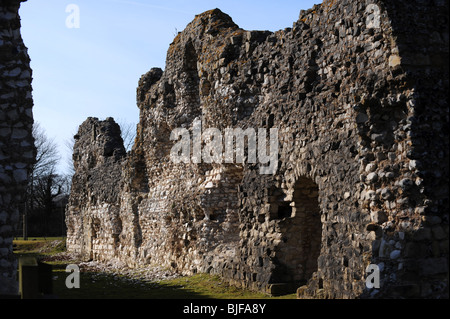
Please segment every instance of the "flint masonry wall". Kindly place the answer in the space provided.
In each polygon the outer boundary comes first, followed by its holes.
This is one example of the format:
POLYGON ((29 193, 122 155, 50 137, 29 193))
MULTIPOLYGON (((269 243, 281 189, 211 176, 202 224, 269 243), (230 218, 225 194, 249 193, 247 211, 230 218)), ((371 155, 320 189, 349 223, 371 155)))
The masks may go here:
MULTIPOLYGON (((157 264, 173 268, 182 273, 208 272, 221 275, 235 285, 275 293, 297 290, 300 298, 448 297, 448 102, 446 95, 448 88, 448 2, 398 1, 394 4, 382 1, 327 1, 301 14, 293 27, 276 32, 241 30, 229 16, 216 9, 200 14, 175 38, 168 51, 165 71, 152 69, 140 79, 136 95, 140 116, 135 144, 128 156, 114 159, 114 165, 80 166, 87 158, 80 143, 75 148, 76 175, 67 214, 68 249, 99 260, 119 259, 133 266, 157 264), (227 128, 277 128, 279 132, 279 165, 275 175, 261 175, 260 164, 175 164, 170 159, 170 151, 176 142, 169 139, 172 129, 183 127, 193 134, 195 121, 201 120, 203 129, 216 128, 223 132, 227 128), (366 267, 375 263, 381 271, 381 289, 365 289, 366 267), (100 178, 97 189, 78 182, 104 171, 109 181, 100 178), (95 196, 95 202, 85 193, 111 191, 112 197, 95 196)), ((90 119, 80 127, 80 139, 97 137, 89 129, 103 124, 90 119)), ((102 147, 89 148, 96 157, 106 159, 102 147)))
POLYGON ((67 245, 73 249, 81 251, 87 259, 97 259, 101 256, 108 258, 113 257, 108 254, 110 245, 117 243, 117 238, 122 231, 121 226, 115 223, 115 218, 119 212, 119 194, 121 183, 121 164, 126 154, 120 134, 120 127, 110 118, 100 122, 97 118, 88 118, 80 127, 75 139, 73 159, 77 173, 73 178, 72 193, 78 195, 70 197, 68 205, 72 207, 77 207, 66 220, 68 236, 67 245))
POLYGON ((13 254, 12 241, 20 218, 19 214, 23 208, 23 197, 27 183, 28 171, 34 160, 35 155, 34 142, 32 136, 32 126, 33 122, 32 109, 33 104, 32 97, 30 60, 20 34, 20 19, 18 13, 21 0, 2 0, 0 7, 0 294, 18 294, 18 286, 16 277, 17 269, 17 262, 13 254))

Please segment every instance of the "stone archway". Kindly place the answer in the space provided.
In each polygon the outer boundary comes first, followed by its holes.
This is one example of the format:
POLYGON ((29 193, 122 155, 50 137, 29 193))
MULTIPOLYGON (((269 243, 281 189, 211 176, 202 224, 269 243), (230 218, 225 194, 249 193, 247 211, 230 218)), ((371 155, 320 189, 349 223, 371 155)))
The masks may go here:
POLYGON ((302 177, 295 183, 294 188, 286 191, 279 189, 275 190, 272 199, 275 201, 271 203, 271 219, 278 219, 280 228, 281 237, 281 241, 277 248, 274 261, 275 267, 271 279, 271 284, 286 284, 293 289, 307 282, 318 268, 318 258, 321 250, 322 228, 321 217, 319 205, 319 190, 317 184, 310 178, 302 177))

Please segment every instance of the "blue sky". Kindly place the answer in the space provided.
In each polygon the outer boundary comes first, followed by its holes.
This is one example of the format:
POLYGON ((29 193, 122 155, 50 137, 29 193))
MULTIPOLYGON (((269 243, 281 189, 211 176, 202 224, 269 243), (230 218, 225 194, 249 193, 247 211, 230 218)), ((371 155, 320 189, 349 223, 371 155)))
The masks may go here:
MULTIPOLYGON (((29 0, 21 5, 20 13, 22 20, 22 36, 29 51, 33 73, 34 118, 46 131, 49 137, 55 139, 62 157, 71 157, 64 144, 77 130, 79 125, 89 116, 101 118, 112 117, 119 121, 137 124, 139 115, 136 103, 136 88, 140 77, 154 66, 164 68, 167 49, 178 31, 182 31, 195 15, 211 9, 218 8, 231 16, 236 24, 247 30, 267 30, 274 31, 290 27, 297 19, 301 9, 308 9, 322 1, 318 0, 293 1, 193 0, 156 1, 148 0, 29 0), (75 4, 80 10, 80 28, 70 28, 66 27, 66 20, 70 14, 65 10, 69 4, 75 4)), ((60 168, 61 172, 65 171, 67 161, 63 160, 60 168)))

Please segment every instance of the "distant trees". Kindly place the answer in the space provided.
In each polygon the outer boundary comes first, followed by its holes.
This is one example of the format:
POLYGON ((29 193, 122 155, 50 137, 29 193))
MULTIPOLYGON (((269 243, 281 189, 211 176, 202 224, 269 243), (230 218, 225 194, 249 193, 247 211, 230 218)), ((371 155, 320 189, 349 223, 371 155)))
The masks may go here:
POLYGON ((30 173, 23 216, 22 234, 25 239, 29 236, 59 236, 65 234, 64 217, 64 209, 70 189, 70 176, 64 175, 57 172, 57 168, 61 158, 54 140, 48 138, 44 130, 39 123, 35 123, 33 127, 33 136, 35 140, 35 145, 37 150, 36 161, 32 167, 30 173))

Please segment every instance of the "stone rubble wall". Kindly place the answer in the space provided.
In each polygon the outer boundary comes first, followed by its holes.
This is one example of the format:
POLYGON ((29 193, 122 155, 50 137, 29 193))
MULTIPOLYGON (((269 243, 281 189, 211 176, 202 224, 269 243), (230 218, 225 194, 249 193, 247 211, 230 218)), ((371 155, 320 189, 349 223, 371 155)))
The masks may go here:
MULTIPOLYGON (((104 260, 118 259, 134 267, 157 265, 171 268, 183 274, 207 272, 221 275, 234 285, 275 294, 297 290, 300 298, 325 298, 448 297, 448 99, 448 3, 444 1, 328 1, 302 12, 292 27, 275 32, 242 30, 225 14, 217 9, 200 14, 175 38, 168 51, 165 71, 155 68, 141 77, 137 90, 137 104, 141 112, 134 148, 125 156, 119 143, 112 143, 121 155, 113 158, 105 156, 101 145, 76 144, 74 160, 77 168, 67 215, 69 250, 83 253, 87 259, 104 260), (260 164, 172 163, 169 153, 176 142, 169 139, 174 128, 186 128, 192 135, 199 119, 203 129, 216 128, 223 132, 227 128, 279 128, 279 162, 275 175, 260 175, 260 164), (381 289, 366 289, 366 266, 376 263, 381 271, 381 289), (106 165, 88 166, 90 155, 106 165), (88 193, 100 193, 92 199, 88 193)), ((100 120, 83 123, 79 133, 80 139, 93 138, 92 127, 101 126, 100 120)), ((117 131, 107 137, 117 141, 117 131)))
POLYGON ((35 155, 34 141, 32 135, 33 116, 32 111, 33 104, 31 83, 32 79, 32 72, 30 68, 30 60, 20 32, 20 18, 18 13, 21 0, 2 0, 0 7, 0 295, 18 294, 18 285, 16 277, 17 271, 17 261, 13 254, 13 238, 24 208, 24 196, 27 184, 29 170, 34 161, 35 155))
POLYGON ((66 219, 68 236, 67 243, 68 250, 78 251, 85 259, 105 260, 113 257, 111 250, 122 230, 118 222, 119 207, 118 203, 119 199, 118 194, 121 190, 122 164, 126 154, 120 132, 120 128, 111 117, 101 122, 96 118, 88 118, 80 127, 75 139, 73 159, 76 172, 72 182, 72 193, 78 196, 70 196, 68 206, 77 208, 66 219))

